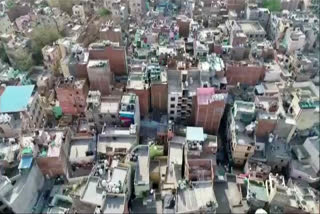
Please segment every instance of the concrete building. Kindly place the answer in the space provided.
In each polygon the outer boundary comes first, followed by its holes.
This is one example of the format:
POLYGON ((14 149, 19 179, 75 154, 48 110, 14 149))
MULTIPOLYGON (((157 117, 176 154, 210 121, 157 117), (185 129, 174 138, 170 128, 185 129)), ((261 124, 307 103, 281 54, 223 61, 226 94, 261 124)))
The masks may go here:
POLYGON ((90 89, 93 90, 98 90, 100 91, 102 95, 109 95, 112 91, 113 78, 113 74, 110 69, 110 65, 108 60, 89 60, 87 67, 89 81, 90 83, 90 89))
POLYGON ((61 130, 56 130, 42 130, 32 133, 32 135, 28 134, 24 135, 21 139, 21 147, 25 147, 30 146, 34 148, 33 152, 35 156, 35 160, 42 174, 50 178, 55 178, 53 177, 67 175, 68 165, 67 151, 68 151, 71 138, 71 132, 69 129, 61 130))
POLYGON ((43 61, 45 68, 46 68, 51 71, 56 75, 60 73, 60 66, 61 54, 59 46, 55 44, 51 46, 48 45, 42 48, 43 61))
POLYGON ((195 107, 195 123, 194 121, 195 126, 203 127, 205 132, 209 134, 217 134, 219 129, 221 119, 224 113, 225 105, 227 97, 227 93, 220 93, 213 88, 198 88, 197 91, 195 107))
POLYGON ((88 86, 86 82, 86 80, 76 80, 71 76, 72 77, 65 78, 61 78, 58 82, 57 86, 55 90, 57 95, 57 98, 64 114, 71 115, 78 115, 85 112, 86 106, 86 99, 88 92, 88 86))
POLYGON ((277 123, 278 119, 279 107, 279 98, 275 96, 256 96, 255 99, 255 103, 257 107, 256 110, 257 110, 257 114, 256 118, 257 122, 255 130, 255 133, 257 137, 261 137, 268 136, 268 134, 273 132, 275 130, 277 123))
POLYGON ((319 197, 314 189, 300 182, 295 182, 289 181, 287 186, 285 183, 283 176, 270 174, 269 178, 266 182, 266 185, 269 201, 270 212, 296 213, 315 213, 319 212, 319 207, 317 201, 319 197))
POLYGON ((269 136, 261 137, 256 137, 256 146, 254 154, 251 158, 253 160, 267 164, 271 169, 274 172, 281 172, 287 168, 291 160, 290 145, 283 141, 278 139, 275 139, 273 135, 271 133, 269 136))
POLYGON ((129 13, 128 3, 126 1, 114 0, 104 0, 104 6, 111 12, 112 16, 112 20, 115 24, 119 24, 123 26, 128 24, 126 23, 128 19, 129 13))
POLYGON ((164 178, 161 178, 162 188, 164 190, 170 190, 177 189, 179 181, 180 180, 182 180, 183 164, 184 156, 183 156, 185 137, 175 136, 168 142, 168 158, 166 168, 164 175, 164 178))
POLYGON ((170 120, 185 123, 192 123, 192 114, 193 100, 195 97, 197 88, 201 87, 200 75, 200 71, 196 70, 186 70, 180 71, 172 70, 168 70, 168 115, 170 120))
POLYGON ((185 179, 195 182, 196 181, 210 181, 214 180, 214 175, 216 167, 216 157, 215 155, 217 151, 217 138, 216 136, 204 134, 202 127, 187 127, 186 132, 186 140, 184 154, 185 158, 184 159, 185 164, 184 175, 185 179))
POLYGON ((266 35, 266 32, 258 21, 244 20, 237 21, 231 20, 227 20, 226 23, 228 30, 230 34, 230 43, 233 44, 233 39, 240 36, 248 39, 248 41, 263 41, 266 35))
POLYGON ((140 113, 141 116, 147 116, 150 110, 151 101, 150 100, 150 87, 147 70, 145 65, 133 65, 135 66, 131 66, 131 71, 129 74, 126 88, 128 92, 134 93, 135 94, 139 97, 140 113))
POLYGON ((265 181, 268 177, 271 171, 271 167, 265 163, 258 161, 257 161, 250 159, 249 158, 244 167, 244 171, 245 175, 253 179, 258 180, 265 181))
POLYGON ((150 161, 149 152, 149 148, 146 144, 146 146, 139 147, 135 153, 137 157, 137 161, 136 165, 134 181, 134 188, 136 197, 143 197, 147 192, 148 194, 151 186, 149 178, 149 171, 150 161))
POLYGON ((247 213, 249 209, 245 196, 242 193, 242 191, 245 191, 244 180, 244 179, 239 176, 233 174, 227 173, 223 174, 225 175, 218 175, 219 180, 215 180, 214 187, 214 191, 216 196, 220 196, 217 199, 218 206, 216 212, 219 213, 229 213, 227 212, 236 213, 247 213))
POLYGON ((150 76, 151 97, 151 107, 153 111, 156 111, 167 112, 168 94, 168 88, 167 71, 163 68, 161 67, 157 64, 151 64, 147 66, 147 71, 150 76))
POLYGON ((43 126, 45 121, 45 113, 43 108, 41 107, 38 93, 34 89, 34 85, 26 85, 24 86, 7 86, 4 91, 0 97, 0 135, 3 137, 16 137, 22 132, 39 128, 43 126))
POLYGON ((84 48, 80 47, 81 46, 75 45, 69 48, 69 41, 65 41, 63 42, 61 41, 62 44, 59 45, 62 56, 60 63, 61 70, 63 74, 64 77, 67 77, 72 76, 76 78, 84 79, 88 79, 87 67, 89 60, 89 52, 85 51, 84 48), (68 44, 63 44, 66 43, 68 44))
POLYGON ((256 5, 258 4, 248 4, 246 8, 246 19, 249 20, 257 20, 262 25, 265 30, 267 29, 269 23, 270 13, 269 9, 265 8, 260 8, 256 5))
POLYGON ((254 179, 249 179, 247 182, 247 192, 246 196, 247 202, 250 207, 249 212, 252 211, 254 212, 259 209, 267 207, 268 203, 268 195, 267 190, 265 185, 262 181, 252 180, 254 179))
POLYGON ((89 176, 92 169, 93 168, 96 156, 97 146, 96 141, 96 137, 95 135, 93 136, 83 136, 79 137, 73 136, 70 141, 66 146, 67 146, 66 154, 68 161, 67 173, 66 177, 68 180, 70 182, 78 180, 79 178, 89 176))
POLYGON ((80 19, 82 23, 86 23, 86 19, 85 8, 81 5, 74 5, 72 8, 72 10, 73 16, 80 19))
POLYGON ((110 41, 113 43, 118 43, 121 45, 123 45, 124 41, 123 40, 123 35, 121 29, 121 27, 113 26, 112 23, 108 22, 107 23, 102 25, 100 28, 99 33, 100 31, 100 40, 106 41, 110 41))
POLYGON ((32 156, 22 157, 19 166, 21 170, 19 173, 12 177, 8 178, 7 176, 1 175, 0 196, 0 211, 4 213, 11 211, 15 213, 32 213, 33 209, 37 202, 43 187, 45 179, 36 163, 34 163, 32 156))
POLYGON ((88 96, 86 102, 87 102, 86 113, 86 117, 89 123, 89 125, 91 129, 95 128, 100 132, 101 132, 104 125, 109 126, 113 126, 117 125, 120 126, 121 122, 119 114, 120 109, 121 97, 122 96, 112 96, 114 95, 106 96, 101 96, 101 93, 98 91, 89 91, 88 96))
POLYGON ((107 159, 116 155, 117 156, 124 158, 126 158, 127 153, 133 149, 134 147, 138 145, 139 140, 138 138, 139 134, 138 130, 137 125, 132 124, 129 128, 125 127, 114 127, 116 128, 108 127, 104 128, 101 133, 98 137, 97 148, 97 154, 99 159, 107 159))
POLYGON ((297 145, 293 146, 292 150, 294 154, 294 159, 291 161, 290 166, 290 177, 303 180, 311 184, 315 184, 320 181, 319 170, 319 138, 317 137, 308 137, 302 145, 297 145))
POLYGON ((109 60, 110 68, 112 73, 119 76, 128 74, 127 73, 127 60, 126 49, 123 47, 118 44, 120 43, 116 43, 105 41, 106 42, 98 43, 94 43, 90 44, 88 49, 89 51, 89 59, 92 60, 109 60))
POLYGON ((314 125, 318 123, 317 115, 319 115, 319 109, 315 104, 319 99, 319 92, 314 84, 310 81, 306 82, 296 82, 290 87, 288 93, 292 96, 289 98, 284 94, 283 100, 285 111, 287 111, 292 117, 296 122, 296 131, 301 131, 311 129, 314 125))
POLYGON ((130 167, 122 163, 116 158, 113 158, 108 161, 103 162, 105 163, 98 164, 94 167, 87 181, 83 192, 80 197, 80 201, 87 207, 89 208, 92 213, 128 213, 128 202, 130 198, 131 194, 131 182, 130 178, 131 172, 130 167))
POLYGON ((233 109, 230 113, 229 130, 228 136, 230 144, 231 151, 234 164, 239 165, 243 165, 247 160, 250 157, 254 154, 255 149, 256 145, 256 141, 254 131, 254 122, 253 120, 255 116, 255 107, 254 103, 241 101, 235 101, 233 109))
POLYGON ((303 50, 306 42, 306 37, 304 33, 302 32, 300 28, 296 27, 297 28, 291 28, 286 31, 284 38, 281 44, 285 49, 288 54, 290 54, 294 52, 295 51, 299 51, 303 50))
POLYGON ((129 127, 133 124, 136 126, 137 133, 139 133, 140 127, 140 107, 139 96, 135 94, 131 93, 127 93, 129 94, 124 94, 121 99, 119 115, 120 115, 120 119, 122 122, 122 126, 129 127))
POLYGON ((131 0, 133 1, 129 1, 130 15, 136 18, 140 18, 138 17, 143 16, 146 12, 146 1, 144 0, 131 0))
POLYGON ((177 191, 176 200, 176 204, 175 213, 195 213, 199 212, 210 213, 215 213, 218 206, 216 199, 215 194, 213 190, 213 186, 212 181, 208 181, 206 182, 192 182, 192 188, 191 188, 187 185, 183 183, 182 183, 177 191))

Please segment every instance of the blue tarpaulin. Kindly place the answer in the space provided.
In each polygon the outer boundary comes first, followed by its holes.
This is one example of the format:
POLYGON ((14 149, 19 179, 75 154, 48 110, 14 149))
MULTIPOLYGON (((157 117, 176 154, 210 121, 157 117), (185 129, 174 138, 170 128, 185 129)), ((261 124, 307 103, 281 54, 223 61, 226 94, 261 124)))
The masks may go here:
POLYGON ((23 156, 20 162, 18 169, 28 169, 32 166, 32 162, 33 158, 32 156, 23 156))

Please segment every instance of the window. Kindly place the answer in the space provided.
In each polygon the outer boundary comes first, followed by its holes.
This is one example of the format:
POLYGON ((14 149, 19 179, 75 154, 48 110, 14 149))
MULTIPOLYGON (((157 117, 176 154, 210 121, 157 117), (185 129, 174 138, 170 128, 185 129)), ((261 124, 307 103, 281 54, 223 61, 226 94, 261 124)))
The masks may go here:
POLYGON ((247 153, 245 153, 245 157, 248 157, 249 154, 247 153))
POLYGON ((249 146, 248 148, 247 146, 247 151, 250 151, 251 150, 251 146, 249 146))
POLYGON ((171 101, 175 101, 175 97, 171 97, 171 101))
POLYGON ((79 104, 79 108, 82 108, 84 106, 80 105, 79 104))
POLYGON ((175 108, 175 104, 171 104, 170 106, 171 108, 175 108))
POLYGON ((172 117, 170 117, 170 120, 173 121, 175 119, 172 117))
POLYGON ((170 114, 174 114, 174 110, 173 112, 171 109, 170 114))

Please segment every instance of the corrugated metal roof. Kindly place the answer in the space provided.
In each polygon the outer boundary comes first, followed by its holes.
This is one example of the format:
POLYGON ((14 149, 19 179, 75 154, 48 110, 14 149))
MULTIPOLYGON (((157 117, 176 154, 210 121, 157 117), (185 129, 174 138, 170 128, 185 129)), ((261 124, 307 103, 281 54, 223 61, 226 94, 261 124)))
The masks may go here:
POLYGON ((0 98, 0 113, 20 112, 21 111, 26 110, 27 108, 28 103, 34 89, 34 85, 27 85, 23 86, 6 86, 5 90, 0 98))

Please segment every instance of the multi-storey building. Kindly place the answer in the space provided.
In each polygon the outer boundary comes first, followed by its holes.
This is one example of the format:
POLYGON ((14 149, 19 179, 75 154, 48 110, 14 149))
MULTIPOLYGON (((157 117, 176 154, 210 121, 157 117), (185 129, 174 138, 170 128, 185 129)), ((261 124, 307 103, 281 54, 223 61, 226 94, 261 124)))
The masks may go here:
POLYGON ((61 52, 60 51, 59 45, 53 44, 55 45, 50 46, 48 45, 42 48, 43 62, 46 68, 53 72, 54 74, 58 74, 60 69, 61 52))
POLYGON ((150 103, 151 105, 150 98, 150 86, 147 73, 146 66, 142 65, 135 65, 131 67, 131 71, 129 74, 127 83, 127 87, 128 92, 130 92, 134 93, 139 97, 140 111, 141 116, 145 116, 149 113, 150 109, 150 103))
POLYGON ((98 90, 100 91, 102 95, 109 95, 112 91, 113 78, 113 74, 110 69, 109 61, 107 60, 89 60, 87 67, 88 76, 90 84, 90 89, 93 90, 98 90))
POLYGON ((23 132, 37 128, 43 127, 45 123, 45 113, 43 108, 41 107, 38 93, 34 89, 34 85, 26 85, 24 86, 7 86, 2 94, 0 98, 0 135, 3 137, 13 137, 18 136, 21 131, 23 132))
POLYGON ((106 42, 98 43, 94 43, 90 44, 88 49, 89 51, 89 59, 92 60, 109 60, 110 67, 111 71, 112 72, 116 75, 120 75, 119 76, 128 74, 127 73, 127 58, 126 51, 125 47, 120 46, 119 43, 109 42, 111 41, 104 41, 106 42))
POLYGON ((104 125, 110 126, 114 126, 119 125, 120 127, 120 118, 119 113, 121 100, 121 96, 112 95, 108 96, 101 96, 101 93, 98 91, 89 91, 87 99, 86 117, 88 121, 91 128, 97 128, 98 131, 101 132, 104 125))
POLYGON ((255 123, 254 125, 255 111, 255 104, 251 102, 235 101, 233 109, 230 113, 230 117, 229 130, 228 136, 230 143, 231 152, 234 164, 239 165, 243 165, 247 160, 250 157, 254 154, 256 143, 256 138, 254 132, 255 123))
POLYGON ((58 84, 55 90, 57 95, 57 98, 64 114, 71 115, 78 115, 85 112, 86 106, 86 99, 88 92, 88 86, 86 82, 86 80, 76 80, 75 81, 73 77, 70 77, 66 78, 61 78, 58 82, 58 84))
POLYGON ((192 123, 192 112, 193 100, 196 94, 196 89, 201 86, 200 75, 200 70, 186 70, 180 71, 172 70, 168 70, 168 115, 170 120, 175 121, 179 121, 183 123, 192 123))
POLYGON ((147 66, 147 71, 150 78, 151 96, 151 106, 152 110, 157 111, 167 112, 168 92, 167 71, 163 68, 161 67, 157 64, 151 64, 147 66))
POLYGON ((219 129, 221 119, 224 113, 225 105, 227 97, 227 93, 221 93, 213 88, 198 88, 197 91, 194 110, 195 109, 194 115, 195 113, 195 123, 194 121, 195 126, 203 127, 205 132, 211 134, 217 134, 219 129))

